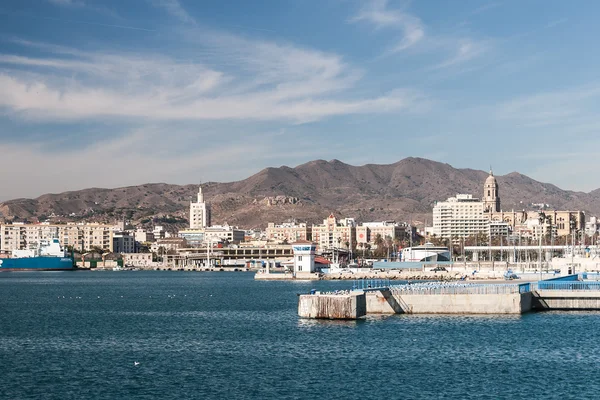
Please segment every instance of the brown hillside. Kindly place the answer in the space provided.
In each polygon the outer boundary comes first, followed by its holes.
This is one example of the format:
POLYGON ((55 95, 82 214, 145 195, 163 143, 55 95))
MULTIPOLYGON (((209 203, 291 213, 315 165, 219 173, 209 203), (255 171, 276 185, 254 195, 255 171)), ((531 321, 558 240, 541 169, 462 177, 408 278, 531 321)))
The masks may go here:
MULTIPOLYGON (((257 227, 264 228, 268 222, 281 222, 292 219, 316 223, 332 212, 342 216, 353 217, 360 221, 394 220, 401 221, 431 222, 431 211, 434 203, 459 193, 470 193, 480 198, 487 172, 469 169, 455 169, 450 165, 419 158, 406 158, 393 164, 354 166, 335 160, 316 160, 294 167, 267 168, 244 180, 227 183, 210 182, 203 185, 204 197, 212 204, 214 224, 227 223, 247 228, 257 227)), ((197 194, 197 185, 173 185, 162 183, 156 183, 113 189, 94 188, 57 194, 46 194, 35 199, 18 199, 0 203, 0 211, 6 219, 31 219, 55 215, 54 220, 90 220, 111 222, 124 217, 147 225, 162 224, 175 228, 186 226, 189 201, 197 194)), ((531 203, 545 203, 556 209, 581 209, 593 215, 600 215, 600 189, 589 193, 565 191, 551 184, 539 182, 516 172, 497 177, 503 209, 531 209, 531 203)))

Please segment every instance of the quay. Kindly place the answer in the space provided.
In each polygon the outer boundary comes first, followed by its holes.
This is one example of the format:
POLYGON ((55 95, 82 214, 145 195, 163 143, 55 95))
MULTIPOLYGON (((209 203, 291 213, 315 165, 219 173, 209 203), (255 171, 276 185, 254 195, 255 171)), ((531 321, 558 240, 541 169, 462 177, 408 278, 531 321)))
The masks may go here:
POLYGON ((358 319, 370 314, 521 314, 533 311, 564 310, 600 310, 600 275, 583 273, 534 282, 490 284, 486 283, 442 282, 423 282, 412 284, 394 285, 388 280, 359 280, 354 282, 351 291, 338 293, 321 293, 299 294, 298 311, 299 316, 305 318, 344 319, 358 319))

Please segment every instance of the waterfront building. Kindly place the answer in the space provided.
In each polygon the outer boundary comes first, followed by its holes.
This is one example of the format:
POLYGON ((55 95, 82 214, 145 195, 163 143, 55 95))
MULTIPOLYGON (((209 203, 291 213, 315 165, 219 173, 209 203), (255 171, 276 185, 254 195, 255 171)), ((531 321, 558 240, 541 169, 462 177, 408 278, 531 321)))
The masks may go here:
POLYGON ((13 250, 26 249, 33 246, 34 247, 43 240, 49 240, 57 237, 62 247, 69 246, 78 251, 86 251, 96 248, 111 252, 113 251, 113 227, 109 225, 91 223, 85 224, 50 224, 46 223, 38 224, 29 224, 16 223, 0 225, 0 249, 4 252, 9 252, 13 250))
POLYGON ((552 237, 567 236, 574 232, 582 232, 585 228, 585 214, 581 211, 561 211, 544 209, 536 211, 502 211, 501 206, 498 183, 491 170, 489 175, 484 183, 484 194, 482 202, 468 194, 460 194, 453 198, 449 198, 446 202, 438 202, 433 208, 433 226, 430 231, 433 235, 443 238, 458 238, 471 236, 481 233, 491 236, 499 236, 508 237, 510 233, 538 240, 541 235, 552 237))
POLYGON ((202 192, 202 188, 200 185, 197 197, 197 202, 190 201, 190 220, 190 230, 204 229, 211 226, 211 209, 209 204, 204 201, 204 197, 202 192))
POLYGON ((281 242, 286 241, 290 243, 300 240, 312 240, 312 228, 305 223, 300 223, 298 224, 294 222, 290 223, 284 223, 277 226, 275 223, 269 222, 266 231, 266 236, 268 240, 280 241, 281 242))
POLYGON ((345 218, 338 221, 334 215, 330 213, 330 216, 324 220, 322 225, 312 225, 312 241, 316 243, 319 249, 323 251, 334 249, 347 248, 356 242, 356 221, 352 218, 345 218))
POLYGON ((231 226, 227 225, 214 225, 216 226, 211 226, 204 229, 205 239, 204 239, 206 243, 223 241, 232 244, 237 244, 244 241, 245 231, 236 227, 231 226))
POLYGON ((151 247, 151 251, 158 253, 164 252, 165 253, 171 251, 176 251, 183 248, 187 248, 188 246, 187 240, 185 238, 177 237, 168 238, 160 239, 153 243, 151 247))
POLYGON ((483 202, 469 194, 459 194, 455 197, 448 198, 445 202, 438 202, 433 208, 433 235, 443 238, 462 238, 476 235, 482 233, 487 234, 489 230, 489 219, 484 213, 484 202, 483 202))
POLYGON ((292 244, 294 259, 294 274, 312 273, 316 271, 315 264, 315 257, 316 245, 310 241, 302 240, 296 242, 292 244))
POLYGON ((124 266, 131 267, 147 267, 153 265, 152 257, 152 253, 122 253, 122 257, 124 266))
MULTIPOLYGON (((490 221, 500 221, 508 223, 514 232, 520 231, 524 232, 528 232, 528 220, 543 220, 543 234, 551 234, 556 237, 564 236, 568 236, 574 231, 580 232, 585 229, 585 213, 582 211, 562 211, 552 210, 530 211, 511 211, 501 211, 497 213, 489 213, 490 221)), ((526 235, 531 237, 531 234, 526 235)))
POLYGON ((384 221, 380 222, 366 222, 356 227, 356 241, 357 245, 363 247, 368 244, 373 248, 377 248, 375 242, 378 235, 383 239, 389 238, 393 241, 397 239, 402 240, 409 238, 410 230, 409 225, 405 223, 398 223, 394 221, 384 221))
POLYGON ((185 238, 191 247, 200 247, 208 243, 227 242, 231 244, 237 244, 244 241, 245 235, 245 231, 236 227, 232 227, 227 225, 223 226, 216 225, 202 229, 191 229, 179 231, 178 237, 185 238))

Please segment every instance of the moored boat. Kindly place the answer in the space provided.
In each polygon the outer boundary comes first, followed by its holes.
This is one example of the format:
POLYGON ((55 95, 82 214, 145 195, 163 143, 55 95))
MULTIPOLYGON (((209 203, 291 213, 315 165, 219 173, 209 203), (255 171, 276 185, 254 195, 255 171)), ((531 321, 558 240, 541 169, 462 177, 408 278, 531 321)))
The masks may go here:
POLYGON ((24 250, 13 250, 9 258, 0 258, 0 272, 5 271, 52 271, 73 270, 74 266, 73 259, 67 255, 61 246, 58 239, 52 239, 49 241, 42 241, 37 247, 24 250))

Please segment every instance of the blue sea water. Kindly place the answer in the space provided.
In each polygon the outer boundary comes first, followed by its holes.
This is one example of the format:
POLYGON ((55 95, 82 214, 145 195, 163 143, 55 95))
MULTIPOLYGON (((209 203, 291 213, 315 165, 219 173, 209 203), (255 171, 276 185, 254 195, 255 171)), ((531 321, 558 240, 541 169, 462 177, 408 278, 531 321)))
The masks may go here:
POLYGON ((350 322, 303 320, 297 317, 297 294, 315 288, 321 290, 347 289, 352 283, 336 281, 304 282, 256 282, 251 273, 137 272, 25 272, 0 274, 0 399, 407 399, 600 399, 600 313, 535 313, 519 316, 426 316, 406 315, 375 317, 350 322))

